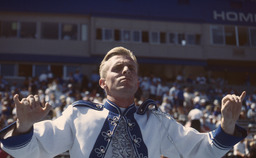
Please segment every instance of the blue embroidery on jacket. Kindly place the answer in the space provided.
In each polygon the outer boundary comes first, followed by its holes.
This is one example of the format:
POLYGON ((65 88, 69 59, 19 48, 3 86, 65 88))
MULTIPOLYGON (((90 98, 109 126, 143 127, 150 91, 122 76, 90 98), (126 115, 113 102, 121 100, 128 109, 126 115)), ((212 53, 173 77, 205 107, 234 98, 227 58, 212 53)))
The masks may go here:
POLYGON ((148 151, 146 146, 143 140, 139 125, 138 124, 134 117, 134 113, 138 110, 135 106, 136 105, 132 105, 125 110, 122 115, 120 108, 115 105, 109 101, 107 101, 104 106, 105 108, 109 110, 109 114, 106 119, 99 135, 90 154, 90 158, 94 158, 98 157, 101 158, 105 157, 107 151, 109 147, 111 141, 113 141, 112 144, 113 151, 112 152, 113 156, 116 157, 120 156, 120 155, 131 158, 135 157, 142 158, 148 158, 148 151))

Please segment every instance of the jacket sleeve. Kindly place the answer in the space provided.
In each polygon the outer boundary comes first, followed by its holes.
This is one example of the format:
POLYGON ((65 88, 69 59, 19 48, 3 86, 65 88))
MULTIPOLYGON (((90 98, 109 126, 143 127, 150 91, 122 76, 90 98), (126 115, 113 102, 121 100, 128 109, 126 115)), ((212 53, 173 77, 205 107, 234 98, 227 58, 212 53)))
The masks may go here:
POLYGON ((206 133, 201 133, 191 128, 186 128, 171 117, 166 117, 166 115, 161 115, 163 128, 165 128, 165 132, 162 136, 162 140, 163 144, 162 145, 161 150, 164 155, 168 157, 173 157, 175 152, 176 157, 183 158, 189 157, 190 158, 206 157, 211 158, 219 158, 226 154, 233 146, 241 140, 245 138, 247 134, 246 130, 236 125, 235 134, 231 135, 225 133, 220 126, 213 131, 206 133))
POLYGON ((42 158, 53 157, 70 149, 73 141, 72 127, 70 126, 70 122, 72 118, 73 107, 69 106, 64 112, 62 116, 53 121, 49 120, 39 122, 34 124, 33 128, 27 133, 16 136, 9 136, 15 126, 15 123, 4 129, 0 131, 0 136, 1 148, 14 157, 25 158, 29 157, 38 158, 42 158))

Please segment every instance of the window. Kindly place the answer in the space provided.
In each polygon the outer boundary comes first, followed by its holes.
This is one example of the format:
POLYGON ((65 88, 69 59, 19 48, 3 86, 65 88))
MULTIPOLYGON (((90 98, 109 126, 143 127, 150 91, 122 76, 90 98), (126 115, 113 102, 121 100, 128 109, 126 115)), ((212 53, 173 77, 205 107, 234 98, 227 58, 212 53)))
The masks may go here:
POLYGON ((164 32, 160 32, 160 43, 166 43, 166 33, 164 32))
POLYGON ((195 43, 196 45, 200 45, 201 43, 201 35, 200 34, 196 34, 195 37, 195 43))
POLYGON ((183 33, 179 33, 178 36, 178 44, 185 45, 186 45, 186 43, 185 34, 183 33))
POLYGON ((188 34, 187 37, 187 44, 194 45, 199 45, 200 44, 200 40, 201 36, 198 34, 188 34))
POLYGON ((102 40, 102 35, 103 37, 102 33, 102 29, 101 28, 97 28, 96 31, 96 40, 102 40))
POLYGON ((21 76, 28 77, 32 76, 32 65, 30 64, 19 64, 18 76, 21 76))
POLYGON ((215 44, 224 44, 224 30, 222 26, 212 26, 211 30, 212 36, 212 43, 215 44))
POLYGON ((123 30, 122 33, 122 40, 125 42, 129 42, 131 39, 131 31, 129 30, 123 30))
POLYGON ((142 42, 144 43, 148 43, 149 41, 149 33, 146 31, 142 31, 142 42))
POLYGON ((132 36, 133 41, 136 42, 141 42, 141 32, 139 31, 133 31, 132 36))
POLYGON ((120 41, 121 35, 120 34, 120 30, 116 29, 114 30, 115 40, 116 41, 120 41))
POLYGON ((108 41, 112 41, 113 39, 113 30, 111 29, 104 29, 103 32, 103 39, 108 41))
POLYGON ((1 28, 1 32, 0 35, 3 37, 9 38, 10 37, 17 37, 18 28, 18 24, 17 22, 9 21, 3 21, 2 24, 1 28))
POLYGON ((59 27, 58 23, 56 23, 44 22, 43 24, 42 22, 41 29, 41 38, 44 39, 58 39, 58 35, 59 27))
POLYGON ((177 39, 177 35, 174 33, 169 33, 169 43, 174 44, 176 44, 177 39))
POLYGON ((88 37, 88 26, 86 24, 82 24, 81 27, 81 33, 80 31, 81 35, 81 40, 83 41, 87 41, 88 37))
POLYGON ((79 68, 78 66, 74 66, 70 65, 71 66, 64 66, 63 69, 64 67, 64 72, 63 76, 66 80, 67 79, 71 77, 73 77, 73 73, 79 68))
POLYGON ((225 41, 226 45, 236 45, 236 36, 235 27, 231 26, 225 26, 225 41))
POLYGON ((21 25, 20 32, 20 37, 23 38, 36 38, 36 23, 34 22, 21 22, 20 25, 21 25))
POLYGON ((15 65, 13 64, 1 64, 0 67, 1 68, 0 70, 1 74, 0 72, 1 76, 15 76, 15 65))
POLYGON ((242 27, 238 27, 238 34, 239 46, 249 46, 249 32, 247 28, 242 27))
POLYGON ((34 75, 32 76, 40 76, 43 72, 46 73, 48 72, 48 65, 34 65, 34 75))
POLYGON ((251 45, 251 46, 256 47, 256 28, 252 29, 250 29, 251 45))
POLYGON ((62 28, 61 32, 62 30, 61 35, 61 39, 66 40, 77 40, 78 33, 77 29, 79 27, 75 24, 62 24, 62 28))
POLYGON ((63 65, 51 65, 50 71, 51 71, 53 75, 54 73, 54 77, 62 78, 63 76, 63 65))
POLYGON ((151 35, 150 39, 151 43, 159 43, 159 33, 157 32, 151 32, 151 35))

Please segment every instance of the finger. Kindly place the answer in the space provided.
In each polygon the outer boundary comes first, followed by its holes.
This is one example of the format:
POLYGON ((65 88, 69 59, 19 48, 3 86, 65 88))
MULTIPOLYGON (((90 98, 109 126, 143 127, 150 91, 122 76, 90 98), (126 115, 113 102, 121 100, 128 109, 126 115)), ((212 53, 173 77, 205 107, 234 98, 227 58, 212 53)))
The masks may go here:
POLYGON ((240 101, 243 101, 246 95, 246 91, 243 91, 241 95, 240 96, 240 101))
POLYGON ((23 98, 20 103, 21 104, 25 106, 29 106, 29 102, 27 98, 23 98))
POLYGON ((28 100, 30 104, 31 108, 35 108, 36 106, 35 100, 34 96, 30 95, 28 98, 28 100))
POLYGON ((19 95, 17 94, 15 94, 13 98, 15 105, 20 105, 21 103, 19 99, 19 95))
POLYGON ((43 107, 41 105, 40 99, 38 95, 36 95, 34 96, 35 102, 35 106, 39 107, 43 107))
POLYGON ((42 107, 43 112, 44 110, 47 115, 52 108, 51 105, 47 102, 43 108, 42 107))
POLYGON ((232 95, 233 101, 238 102, 239 102, 240 98, 236 95, 234 94, 232 95))
POLYGON ((225 104, 226 104, 227 101, 234 101, 232 99, 232 95, 229 94, 227 95, 222 99, 222 103, 225 104))

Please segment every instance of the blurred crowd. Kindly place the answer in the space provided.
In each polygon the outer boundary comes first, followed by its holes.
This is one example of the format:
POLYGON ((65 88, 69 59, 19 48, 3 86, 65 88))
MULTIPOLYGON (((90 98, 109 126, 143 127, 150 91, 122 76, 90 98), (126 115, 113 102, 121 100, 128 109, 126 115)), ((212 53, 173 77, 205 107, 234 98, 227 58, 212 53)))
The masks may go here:
MULTIPOLYGON (((168 113, 179 122, 185 126, 194 128, 200 132, 207 132, 213 130, 220 124, 221 114, 221 98, 227 94, 237 94, 242 93, 230 88, 226 89, 224 85, 226 84, 225 80, 221 78, 206 78, 203 74, 192 78, 194 77, 189 76, 185 78, 181 75, 177 75, 175 80, 172 82, 167 82, 162 78, 154 76, 140 76, 140 86, 135 96, 135 104, 139 106, 145 99, 150 98, 156 100, 158 106, 161 111, 168 113)), ((98 85, 99 76, 96 71, 89 76, 84 75, 78 70, 70 74, 68 78, 64 79, 56 77, 50 72, 45 72, 37 77, 29 77, 21 84, 11 83, 0 76, 0 130, 15 121, 16 117, 16 111, 14 103, 12 99, 15 94, 19 94, 20 99, 31 94, 38 94, 42 103, 49 102, 53 109, 49 114, 46 119, 55 119, 60 116, 65 109, 73 102, 77 100, 87 100, 100 103, 104 103, 105 99, 104 91, 98 85)), ((244 157, 242 158, 256 157, 256 129, 256 125, 256 89, 255 92, 248 93, 243 103, 242 109, 239 120, 247 122, 246 127, 248 134, 247 138, 236 145, 233 150, 226 155, 228 157, 244 157)), ((0 150, 0 157, 4 152, 0 150)))

